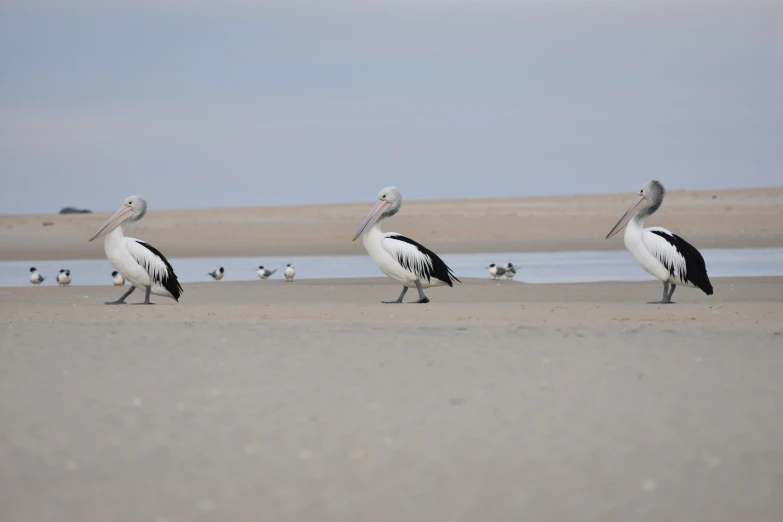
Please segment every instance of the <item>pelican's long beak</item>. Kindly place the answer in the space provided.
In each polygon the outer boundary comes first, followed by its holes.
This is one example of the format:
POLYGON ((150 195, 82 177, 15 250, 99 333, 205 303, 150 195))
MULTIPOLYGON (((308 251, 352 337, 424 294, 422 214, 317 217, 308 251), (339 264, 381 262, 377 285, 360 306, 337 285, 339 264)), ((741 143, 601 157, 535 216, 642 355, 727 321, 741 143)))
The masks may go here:
POLYGON ((608 239, 620 232, 628 223, 636 213, 641 205, 647 201, 646 197, 640 194, 629 207, 625 213, 610 232, 607 234, 606 239, 608 239))
POLYGON ((362 234, 365 229, 371 222, 375 222, 380 215, 391 205, 388 201, 383 199, 379 199, 366 218, 362 224, 353 238, 352 241, 355 241, 362 234))
POLYGON ((120 225, 130 217, 132 216, 134 212, 133 208, 127 205, 123 205, 119 210, 104 223, 98 231, 88 242, 90 242, 110 232, 120 225))

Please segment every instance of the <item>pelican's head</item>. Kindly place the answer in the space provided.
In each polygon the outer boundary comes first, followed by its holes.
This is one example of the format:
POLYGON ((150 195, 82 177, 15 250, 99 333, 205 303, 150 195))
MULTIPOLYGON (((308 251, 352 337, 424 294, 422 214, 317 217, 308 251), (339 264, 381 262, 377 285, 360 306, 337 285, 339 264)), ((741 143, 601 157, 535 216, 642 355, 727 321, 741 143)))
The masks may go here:
POLYGON ((353 238, 354 241, 359 238, 367 226, 381 219, 391 217, 399 211, 402 203, 402 198, 401 194, 397 188, 393 186, 389 186, 380 191, 375 205, 366 218, 353 238))
POLYGON ((652 180, 643 186, 635 199, 624 214, 605 238, 608 239, 620 232, 630 221, 635 215, 639 214, 643 219, 653 214, 660 206, 665 195, 665 189, 661 183, 656 180, 652 180))
POLYGON ((147 204, 144 198, 137 195, 126 198, 122 207, 110 218, 105 222, 94 236, 89 239, 90 242, 102 236, 107 234, 125 222, 132 222, 140 220, 145 214, 147 209, 147 204))
POLYGON ((38 270, 34 267, 32 267, 28 270, 32 273, 36 272, 38 270))

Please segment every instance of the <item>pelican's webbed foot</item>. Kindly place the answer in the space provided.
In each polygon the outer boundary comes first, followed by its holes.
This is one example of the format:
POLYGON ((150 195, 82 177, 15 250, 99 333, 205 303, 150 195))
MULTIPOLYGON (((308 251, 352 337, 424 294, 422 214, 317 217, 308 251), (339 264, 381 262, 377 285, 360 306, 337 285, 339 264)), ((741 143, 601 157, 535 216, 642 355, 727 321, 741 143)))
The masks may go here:
POLYGON ((421 284, 419 280, 416 281, 416 286, 419 296, 419 300, 416 301, 417 304, 429 303, 430 301, 425 295, 422 288, 421 284))

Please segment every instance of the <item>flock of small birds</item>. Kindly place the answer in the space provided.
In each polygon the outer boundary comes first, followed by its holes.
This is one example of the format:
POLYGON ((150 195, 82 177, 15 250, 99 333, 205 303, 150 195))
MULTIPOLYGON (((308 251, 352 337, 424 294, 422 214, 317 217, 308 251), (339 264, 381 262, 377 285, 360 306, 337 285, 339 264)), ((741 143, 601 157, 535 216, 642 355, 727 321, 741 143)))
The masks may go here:
MULTIPOLYGON (((62 268, 56 278, 58 285, 63 287, 69 285, 72 281, 71 270, 62 268)), ((36 286, 40 285, 47 279, 34 267, 30 267, 30 282, 36 286)), ((257 268, 257 274, 260 279, 268 279, 277 272, 276 268, 271 270, 267 269, 262 265, 257 268)), ((294 282, 295 273, 295 266, 291 264, 287 264, 284 272, 285 282, 294 282)), ((112 281, 114 286, 124 286, 126 282, 123 276, 117 271, 111 272, 112 281)), ((224 267, 220 267, 207 274, 217 281, 222 280, 225 274, 224 267)))
MULTIPOLYGON (((509 262, 504 266, 493 263, 485 267, 493 279, 497 280, 505 277, 510 280, 514 278, 520 266, 509 262)), ((71 270, 62 268, 56 278, 57 283, 61 286, 68 286, 72 281, 71 270)), ((46 277, 40 274, 35 267, 30 267, 30 282, 36 286, 42 284, 46 277)), ((262 265, 257 268, 257 274, 260 279, 268 279, 277 272, 277 268, 269 270, 262 265)), ((284 272, 285 282, 293 282, 296 274, 294 265, 288 263, 284 272)), ((214 280, 218 281, 222 280, 225 274, 225 270, 222 266, 207 274, 214 280)), ((123 276, 116 271, 112 271, 111 275, 114 286, 125 286, 125 280, 123 276)))
POLYGON ((517 270, 521 267, 518 265, 514 265, 510 262, 503 266, 493 263, 485 267, 494 280, 502 279, 503 276, 510 280, 516 276, 517 270))
MULTIPOLYGON (((257 268, 257 274, 259 278, 264 280, 268 279, 277 272, 277 268, 269 270, 262 265, 257 268)), ((284 273, 286 283, 287 282, 293 282, 295 275, 295 266, 291 264, 287 264, 284 273)), ((222 280, 225 274, 225 270, 224 267, 220 267, 207 274, 212 277, 213 280, 218 281, 222 280)))
MULTIPOLYGON (((71 271, 68 269, 61 269, 56 277, 56 281, 58 285, 63 287, 68 285, 72 282, 71 271)), ((30 281, 32 284, 37 286, 43 283, 46 278, 45 276, 41 275, 35 267, 31 267, 29 271, 30 273, 30 281)))

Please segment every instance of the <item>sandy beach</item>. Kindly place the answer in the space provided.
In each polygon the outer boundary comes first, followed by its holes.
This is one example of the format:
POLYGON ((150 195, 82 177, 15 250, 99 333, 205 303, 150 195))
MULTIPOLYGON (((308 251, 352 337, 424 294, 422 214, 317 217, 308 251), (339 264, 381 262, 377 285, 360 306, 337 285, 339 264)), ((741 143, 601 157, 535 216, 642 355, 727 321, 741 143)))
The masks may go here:
POLYGON ((783 278, 715 279, 715 296, 678 288, 676 306, 647 305, 660 291, 656 282, 546 285, 469 280, 454 288, 431 289, 429 305, 381 305, 379 300, 397 296, 397 286, 382 279, 320 281, 187 284, 181 304, 158 297, 156 306, 103 306, 120 291, 114 287, 8 288, 0 290, 0 436, 0 519, 11 521, 167 521, 190 520, 279 521, 377 521, 531 520, 544 521, 777 520, 783 511, 783 419, 779 413, 783 392, 783 278))
MULTIPOLYGON (((103 306, 124 290, 113 287, 0 288, 0 519, 11 521, 326 521, 585 520, 607 522, 678 520, 777 520, 783 511, 783 419, 779 414, 783 391, 783 278, 714 279, 715 296, 681 287, 670 306, 646 304, 661 296, 657 282, 536 285, 468 278, 454 288, 429 289, 430 305, 382 305, 400 292, 391 280, 375 279, 187 283, 180 303, 155 297, 156 306, 103 306)), ((404 232, 442 253, 621 249, 622 239, 602 239, 626 208, 632 194, 617 195, 408 203, 386 229, 404 232)), ((131 234, 157 244, 169 257, 362 254, 362 244, 349 241, 372 203, 323 206, 157 212, 153 210, 131 234)), ((783 188, 729 191, 672 192, 651 224, 663 224, 701 247, 778 247, 783 245, 783 188)), ((103 258, 103 245, 86 242, 109 214, 67 216, 8 216, 0 218, 1 260, 103 258)), ((143 300, 139 291, 128 302, 143 300)))
MULTIPOLYGON (((553 251, 623 249, 622 238, 603 239, 635 196, 632 192, 607 195, 405 202, 399 215, 386 224, 386 228, 412 237, 439 253, 553 251)), ((161 210, 156 208, 154 198, 149 198, 149 215, 128 232, 157 246, 169 257, 290 256, 364 254, 361 242, 352 243, 351 238, 373 204, 371 200, 354 204, 202 210, 161 210)), ((670 191, 661 209, 647 224, 663 226, 683 236, 699 248, 746 248, 783 246, 783 187, 773 188, 712 191, 670 191)), ((36 260, 104 258, 102 241, 88 244, 87 240, 112 213, 87 215, 0 216, 0 260, 36 260)))

